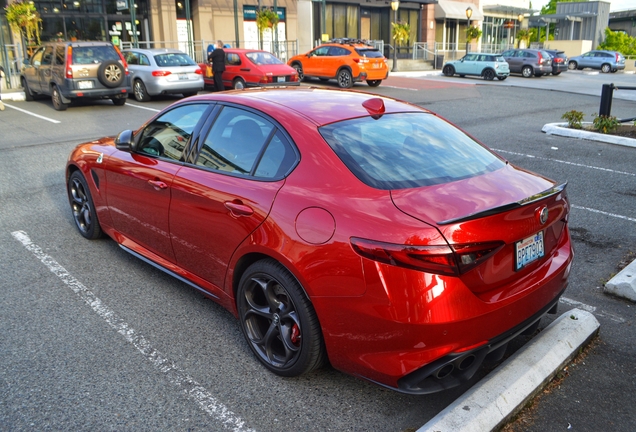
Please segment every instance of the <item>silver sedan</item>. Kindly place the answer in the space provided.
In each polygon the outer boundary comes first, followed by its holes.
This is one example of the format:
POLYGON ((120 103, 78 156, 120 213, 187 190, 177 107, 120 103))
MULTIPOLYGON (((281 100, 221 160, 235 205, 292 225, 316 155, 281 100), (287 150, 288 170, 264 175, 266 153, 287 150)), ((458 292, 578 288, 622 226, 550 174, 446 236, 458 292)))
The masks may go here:
POLYGON ((151 97, 164 94, 182 94, 186 97, 194 95, 204 88, 203 74, 198 64, 184 52, 174 49, 157 48, 153 49, 128 49, 122 51, 126 59, 131 76, 134 98, 140 102, 150 101, 151 97))

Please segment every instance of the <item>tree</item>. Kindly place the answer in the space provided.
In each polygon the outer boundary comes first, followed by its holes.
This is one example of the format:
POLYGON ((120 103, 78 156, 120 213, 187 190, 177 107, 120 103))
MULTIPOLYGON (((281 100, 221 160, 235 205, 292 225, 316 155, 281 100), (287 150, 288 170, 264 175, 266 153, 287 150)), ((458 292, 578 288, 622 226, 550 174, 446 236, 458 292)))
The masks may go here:
POLYGON ((636 55, 636 38, 629 35, 623 32, 617 31, 613 31, 609 28, 605 28, 605 39, 598 47, 598 49, 606 50, 617 51, 625 55, 636 55))

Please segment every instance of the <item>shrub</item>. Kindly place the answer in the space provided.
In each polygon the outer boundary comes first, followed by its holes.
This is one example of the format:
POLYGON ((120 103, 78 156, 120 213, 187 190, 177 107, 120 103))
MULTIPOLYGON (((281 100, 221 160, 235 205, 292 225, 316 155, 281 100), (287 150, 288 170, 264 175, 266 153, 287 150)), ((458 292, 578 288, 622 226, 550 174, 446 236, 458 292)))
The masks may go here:
POLYGON ((572 110, 563 114, 561 118, 567 120, 569 128, 578 129, 582 129, 582 122, 584 115, 581 111, 572 110))
POLYGON ((616 130, 621 123, 618 120, 615 116, 595 115, 593 122, 594 128, 599 132, 605 134, 611 133, 616 130))

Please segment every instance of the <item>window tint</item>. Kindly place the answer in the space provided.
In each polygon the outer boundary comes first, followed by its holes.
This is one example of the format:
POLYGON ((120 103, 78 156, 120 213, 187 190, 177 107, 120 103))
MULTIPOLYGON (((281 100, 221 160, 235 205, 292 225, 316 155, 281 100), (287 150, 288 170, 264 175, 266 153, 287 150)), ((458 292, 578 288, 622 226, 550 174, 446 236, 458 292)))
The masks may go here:
POLYGON ((425 186, 449 182, 471 177, 499 169, 506 165, 503 161, 459 130, 445 121, 431 114, 421 113, 402 113, 384 115, 377 120, 370 117, 349 120, 320 127, 320 133, 343 162, 362 182, 378 189, 398 189, 425 186))
POLYGON ((143 131, 139 141, 138 148, 140 152, 156 156, 164 157, 178 161, 180 160, 184 149, 196 125, 208 107, 207 104, 190 104, 177 107, 165 113, 158 118, 152 121, 143 131))
POLYGON ((340 47, 331 47, 329 51, 329 56, 346 56, 350 54, 350 52, 344 48, 340 47))
MULTIPOLYGON (((211 129, 202 146, 201 151, 195 164, 224 172, 240 174, 251 174, 274 128, 273 124, 261 117, 248 111, 231 107, 224 107, 211 129)), ((272 169, 267 167, 267 172, 271 173, 272 169)))

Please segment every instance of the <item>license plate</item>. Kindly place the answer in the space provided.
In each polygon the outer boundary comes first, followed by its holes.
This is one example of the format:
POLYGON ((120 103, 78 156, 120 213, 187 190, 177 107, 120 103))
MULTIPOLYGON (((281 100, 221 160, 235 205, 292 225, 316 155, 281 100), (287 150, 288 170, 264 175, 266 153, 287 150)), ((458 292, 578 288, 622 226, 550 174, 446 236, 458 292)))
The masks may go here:
POLYGON ((187 74, 179 74, 178 77, 179 80, 188 80, 189 78, 187 74))
POLYGON ((544 256, 544 241, 543 232, 540 232, 532 236, 517 242, 515 246, 516 258, 516 265, 515 270, 517 271, 544 256))
POLYGON ((78 84, 78 89, 89 89, 93 88, 93 82, 91 81, 79 81, 78 84))
POLYGON ((281 76, 277 77, 277 82, 285 82, 285 78, 284 76, 281 76))

